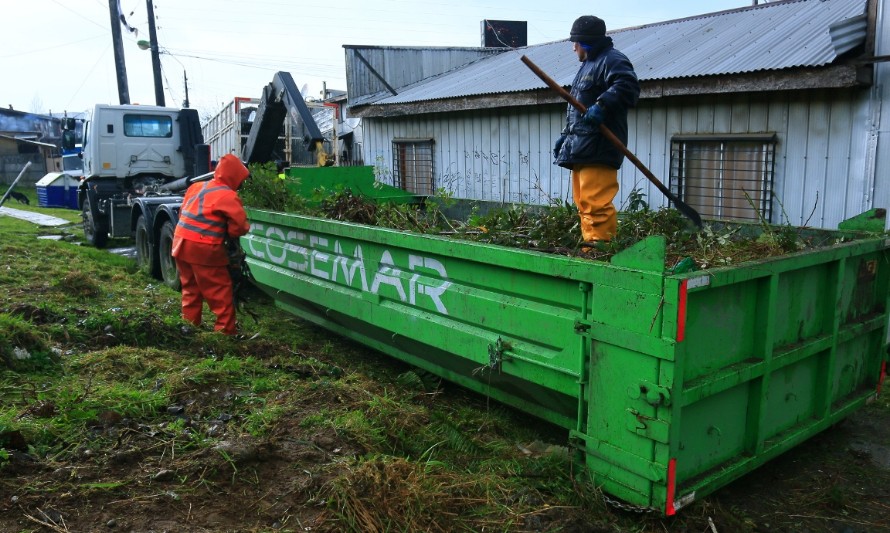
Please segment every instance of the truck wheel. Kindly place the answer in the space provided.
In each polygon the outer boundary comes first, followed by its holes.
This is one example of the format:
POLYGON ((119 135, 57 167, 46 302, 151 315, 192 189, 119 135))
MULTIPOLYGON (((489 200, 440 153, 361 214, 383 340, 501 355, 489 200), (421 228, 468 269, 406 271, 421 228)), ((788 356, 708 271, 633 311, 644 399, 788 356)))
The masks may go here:
POLYGON ((150 233, 144 215, 140 215, 137 221, 135 231, 136 259, 138 267, 145 272, 156 279, 162 279, 161 273, 161 269, 157 247, 153 245, 150 233))
POLYGON ((162 278, 165 284, 175 290, 181 290, 181 285, 177 267, 174 259, 172 256, 172 250, 173 238, 175 227, 172 221, 166 221, 162 226, 160 231, 158 251, 160 267, 162 278))
POLYGON ((82 210, 83 229, 85 240, 90 244, 97 248, 105 248, 108 238, 108 232, 107 223, 102 220, 98 220, 94 219, 91 208, 91 204, 88 194, 84 199, 82 210))

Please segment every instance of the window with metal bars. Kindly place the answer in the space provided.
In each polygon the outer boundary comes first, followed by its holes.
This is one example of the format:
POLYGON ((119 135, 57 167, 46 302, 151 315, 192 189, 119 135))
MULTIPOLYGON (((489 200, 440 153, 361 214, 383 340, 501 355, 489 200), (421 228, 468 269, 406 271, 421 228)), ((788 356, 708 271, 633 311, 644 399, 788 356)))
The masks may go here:
POLYGON ((435 191, 433 172, 433 139, 394 139, 393 144, 393 171, 394 185, 409 192, 420 195, 432 195, 435 191))
POLYGON ((686 203, 697 210, 702 216, 719 219, 750 220, 771 222, 773 185, 775 169, 775 155, 777 139, 775 134, 729 134, 725 135, 676 135, 671 140, 671 158, 670 185, 673 192, 686 203))

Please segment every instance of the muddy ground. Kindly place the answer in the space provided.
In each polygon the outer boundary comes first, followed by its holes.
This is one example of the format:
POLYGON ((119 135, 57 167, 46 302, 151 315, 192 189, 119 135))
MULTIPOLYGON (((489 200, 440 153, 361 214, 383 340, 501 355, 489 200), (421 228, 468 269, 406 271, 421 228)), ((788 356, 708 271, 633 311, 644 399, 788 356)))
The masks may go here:
MULTIPOLYGON (((391 454, 388 459, 366 459, 375 453, 362 441, 329 425, 307 423, 321 413, 339 413, 363 404, 342 394, 355 389, 336 385, 346 379, 331 354, 342 353, 370 368, 379 390, 368 390, 368 397, 386 398, 409 367, 332 335, 319 333, 298 348, 260 337, 236 344, 236 356, 257 358, 264 367, 292 376, 303 385, 299 391, 279 388, 264 397, 263 409, 277 412, 271 429, 255 436, 243 431, 243 420, 235 420, 235 405, 256 398, 245 394, 237 382, 188 381, 171 393, 175 401, 141 418, 125 418, 112 409, 98 412, 85 439, 54 444, 49 454, 13 431, 0 436, 8 457, 0 462, 0 532, 234 532, 447 531, 450 518, 475 511, 472 499, 455 497, 461 508, 443 507, 430 516, 411 506, 411 502, 436 502, 412 491, 447 486, 452 496, 458 491, 453 480, 442 477, 440 485, 418 482, 424 465, 391 454), (410 521, 385 520, 408 513, 423 517, 410 521), (347 482, 348 486, 332 492, 331 482, 347 482), (340 493, 337 503, 327 498, 340 493)), ((496 501, 512 518, 509 524, 480 517, 472 531, 586 532, 800 532, 865 533, 890 531, 890 403, 886 395, 840 423, 744 477, 683 509, 678 516, 668 519, 654 513, 640 513, 588 499, 584 505, 566 505, 545 490, 547 480, 530 476, 527 494, 504 493, 517 500, 496 501), (512 509, 535 509, 511 514, 512 509)), ((134 355, 149 365, 160 349, 134 342, 127 346, 120 332, 98 324, 88 344, 59 345, 60 354, 73 349, 93 356, 94 365, 111 365, 106 375, 113 376, 115 363, 134 355)), ((40 328, 59 319, 33 303, 51 293, 53 288, 33 286, 14 293, 4 287, 4 311, 40 328)), ((69 413, 39 398, 36 384, 0 390, 0 397, 17 403, 18 417, 42 420, 67 417, 69 413)), ((420 395, 410 403, 458 406, 484 412, 493 408, 484 398, 444 382, 434 395, 420 395)), ((539 439, 558 448, 567 445, 566 431, 529 420, 529 416, 498 406, 509 426, 532 426, 539 439)), ((159 306, 152 302, 139 331, 151 330, 153 339, 168 337, 173 327, 153 317, 159 306)), ((182 367, 195 366, 212 357, 203 345, 177 353, 182 367)), ((77 288, 74 277, 64 285, 67 293, 77 288)))
MULTIPOLYGON (((173 456, 175 435, 161 426, 145 426, 107 413, 98 417, 94 430, 97 436, 114 437, 116 445, 97 454, 87 442, 76 444, 77 452, 71 460, 38 459, 23 450, 15 450, 9 463, 0 473, 0 531, 252 532, 259 531, 343 531, 343 522, 331 522, 325 501, 318 500, 319 488, 349 463, 349 458, 364 451, 335 432, 306 431, 300 422, 306 416, 341 400, 319 389, 317 394, 295 400, 282 391, 281 401, 290 403, 292 411, 270 436, 260 439, 242 435, 227 435, 213 449, 201 448, 173 456)), ((674 520, 607 507, 587 510, 580 508, 542 510, 524 521, 521 527, 500 528, 496 523, 484 531, 670 531, 733 532, 742 531, 858 533, 890 531, 890 417, 886 405, 872 405, 763 467, 684 510, 674 520)), ((386 497, 388 475, 402 477, 411 473, 387 468, 367 478, 369 482, 355 489, 371 505, 399 505, 386 497)), ((183 391, 180 411, 170 408, 171 418, 180 417, 201 402, 219 401, 228 392, 216 390, 183 391)), ((189 421, 210 434, 225 434, 227 420, 189 421)), ((49 406, 34 406, 36 416, 61 416, 49 406)), ((542 428, 543 433, 557 440, 558 431, 542 428)), ((452 390, 445 393, 464 397, 470 393, 452 390)))

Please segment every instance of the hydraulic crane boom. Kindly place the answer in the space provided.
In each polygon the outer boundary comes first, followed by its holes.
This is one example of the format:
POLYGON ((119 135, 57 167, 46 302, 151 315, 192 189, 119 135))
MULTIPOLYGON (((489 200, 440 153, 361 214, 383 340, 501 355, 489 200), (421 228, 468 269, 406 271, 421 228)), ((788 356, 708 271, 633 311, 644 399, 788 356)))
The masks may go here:
MULTIPOLYGON (((309 108, 306 104, 290 73, 281 71, 275 74, 271 83, 264 87, 261 101, 257 109, 256 117, 243 150, 242 158, 248 163, 267 162, 271 159, 274 148, 286 116, 290 114, 294 119, 299 119, 307 127, 308 135, 304 137, 308 150, 316 152, 320 157, 324 150, 318 150, 324 138, 309 108)), ((327 163, 319 162, 322 166, 327 163)))

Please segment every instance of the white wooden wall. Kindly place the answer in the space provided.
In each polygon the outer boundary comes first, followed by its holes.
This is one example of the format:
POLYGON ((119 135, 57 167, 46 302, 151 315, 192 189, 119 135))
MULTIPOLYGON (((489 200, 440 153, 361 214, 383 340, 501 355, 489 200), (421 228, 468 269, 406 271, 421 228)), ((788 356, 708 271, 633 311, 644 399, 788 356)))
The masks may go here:
POLYGON ((525 107, 454 113, 429 114, 397 118, 363 118, 364 152, 366 164, 385 168, 388 176, 392 168, 392 140, 402 138, 433 138, 434 177, 437 188, 443 188, 457 198, 538 204, 547 204, 550 197, 565 198, 568 174, 552 166, 551 146, 562 128, 562 111, 550 105, 550 112, 539 113, 537 109, 525 107))
MULTIPOLYGON (((875 189, 890 190, 890 171, 874 165, 876 145, 868 127, 874 113, 873 89, 847 89, 665 98, 643 101, 629 114, 630 135, 628 147, 668 186, 671 136, 677 134, 743 133, 776 133, 778 138, 774 184, 773 222, 833 228, 841 221, 873 207, 890 207, 875 203, 875 189)), ((562 104, 492 109, 472 112, 440 113, 394 118, 367 118, 363 119, 365 164, 379 166, 384 182, 392 170, 392 140, 400 138, 429 138, 434 140, 434 176, 436 187, 445 189, 457 198, 537 204, 571 200, 568 171, 552 165, 551 147, 563 126, 565 109, 562 104)), ((627 160, 620 173, 621 191, 616 203, 620 207, 634 188, 642 189, 651 207, 666 205, 663 195, 627 160)), ((890 200, 883 193, 882 202, 890 200)))

